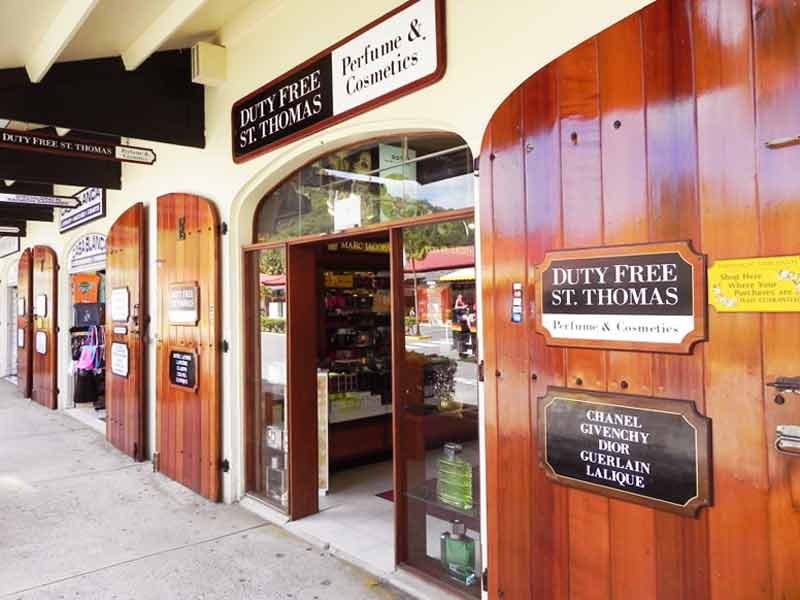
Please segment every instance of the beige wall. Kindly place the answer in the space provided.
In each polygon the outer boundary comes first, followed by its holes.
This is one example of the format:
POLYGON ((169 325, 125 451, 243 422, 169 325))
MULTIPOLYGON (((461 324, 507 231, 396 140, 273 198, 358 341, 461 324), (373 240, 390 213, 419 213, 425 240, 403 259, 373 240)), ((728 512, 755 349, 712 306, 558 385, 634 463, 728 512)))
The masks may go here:
MULTIPOLYGON (((447 45, 447 70, 441 82, 239 166, 232 163, 230 141, 230 109, 236 100, 402 3, 397 0, 374 0, 366 2, 303 0, 258 0, 220 31, 219 42, 228 48, 229 79, 223 86, 206 89, 206 149, 197 150, 135 140, 131 142, 155 149, 158 159, 153 167, 123 164, 123 191, 108 191, 108 217, 61 236, 55 224, 31 223, 22 245, 48 244, 58 252, 61 265, 65 265, 67 252, 78 236, 91 232, 106 233, 117 216, 133 203, 141 201, 150 207, 150 280, 155 282, 155 198, 169 192, 192 192, 213 200, 230 229, 223 241, 223 336, 231 342, 231 352, 223 358, 223 452, 233 466, 223 485, 227 502, 241 494, 241 393, 242 338, 240 245, 250 242, 252 216, 258 199, 284 176, 318 154, 366 136, 400 131, 445 130, 460 134, 478 154, 485 125, 500 102, 534 71, 575 45, 645 5, 650 0, 446 0, 447 45)), ((69 314, 63 302, 60 317, 60 406, 66 406, 69 314)), ((68 279, 65 266, 60 274, 60 294, 68 299, 68 279)), ((151 359, 149 405, 155 404, 154 363, 151 359)), ((0 294, 0 319, 7 319, 6 293, 0 294)), ((17 256, 0 260, 0 273, 4 275, 17 256)), ((153 321, 159 291, 151 288, 151 310, 153 321)), ((0 353, 6 353, 6 335, 0 337, 0 353)), ((74 193, 74 188, 63 188, 59 193, 74 193)), ((150 419, 151 450, 154 437, 150 419)))

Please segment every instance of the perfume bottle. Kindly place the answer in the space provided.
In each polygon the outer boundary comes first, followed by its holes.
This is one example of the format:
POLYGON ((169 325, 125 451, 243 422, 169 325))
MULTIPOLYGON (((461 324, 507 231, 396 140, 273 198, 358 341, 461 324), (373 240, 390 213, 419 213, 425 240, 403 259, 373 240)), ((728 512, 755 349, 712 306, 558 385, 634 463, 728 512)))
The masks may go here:
POLYGON ((466 535, 466 528, 463 522, 456 520, 452 522, 452 532, 445 532, 440 536, 441 550, 441 560, 443 568, 449 577, 467 586, 475 584, 477 580, 475 557, 476 559, 476 545, 474 539, 466 535))
POLYGON ((287 496, 287 487, 286 472, 283 468, 281 456, 271 456, 270 465, 267 469, 266 486, 266 492, 268 497, 284 505, 286 504, 287 496))
POLYGON ((440 502, 464 510, 472 510, 473 503, 472 466, 459 456, 462 451, 462 446, 454 443, 447 443, 444 447, 444 456, 439 459, 437 487, 437 497, 440 502))

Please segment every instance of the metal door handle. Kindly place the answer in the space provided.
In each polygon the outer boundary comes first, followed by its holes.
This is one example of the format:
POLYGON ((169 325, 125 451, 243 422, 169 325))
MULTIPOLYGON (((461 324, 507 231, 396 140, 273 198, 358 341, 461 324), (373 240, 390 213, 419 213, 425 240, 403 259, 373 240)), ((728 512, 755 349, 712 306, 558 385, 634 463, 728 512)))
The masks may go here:
POLYGON ((796 457, 800 457, 800 426, 796 425, 778 425, 776 429, 775 449, 780 453, 796 457))

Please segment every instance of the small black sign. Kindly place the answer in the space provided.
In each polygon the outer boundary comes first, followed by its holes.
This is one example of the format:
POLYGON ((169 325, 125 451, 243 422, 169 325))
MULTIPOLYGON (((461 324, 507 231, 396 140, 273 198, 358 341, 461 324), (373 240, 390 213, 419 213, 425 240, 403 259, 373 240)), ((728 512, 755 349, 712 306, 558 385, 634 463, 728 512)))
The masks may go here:
POLYGON ((169 375, 171 384, 180 387, 192 389, 197 389, 197 355, 194 351, 172 350, 169 355, 169 375))
POLYGON ((537 331, 545 335, 547 343, 551 345, 658 351, 688 352, 694 342, 705 338, 705 259, 692 251, 686 242, 661 243, 548 252, 544 262, 537 267, 537 331))
POLYGON ((696 413, 694 402, 597 393, 581 393, 566 389, 550 388, 538 405, 540 459, 549 476, 563 484, 664 510, 692 515, 701 507, 710 504, 709 419, 696 413))

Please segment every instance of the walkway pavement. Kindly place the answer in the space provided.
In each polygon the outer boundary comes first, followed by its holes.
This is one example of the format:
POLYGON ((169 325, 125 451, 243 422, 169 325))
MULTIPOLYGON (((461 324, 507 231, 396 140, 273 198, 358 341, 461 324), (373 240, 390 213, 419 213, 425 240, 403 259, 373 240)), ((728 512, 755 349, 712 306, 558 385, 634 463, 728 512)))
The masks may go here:
POLYGON ((210 503, 153 471, 150 463, 135 463, 109 446, 99 434, 70 417, 19 398, 13 387, 3 381, 0 385, 0 599, 44 599, 161 600, 198 599, 353 600, 410 598, 362 571, 264 521, 241 508, 210 503))

